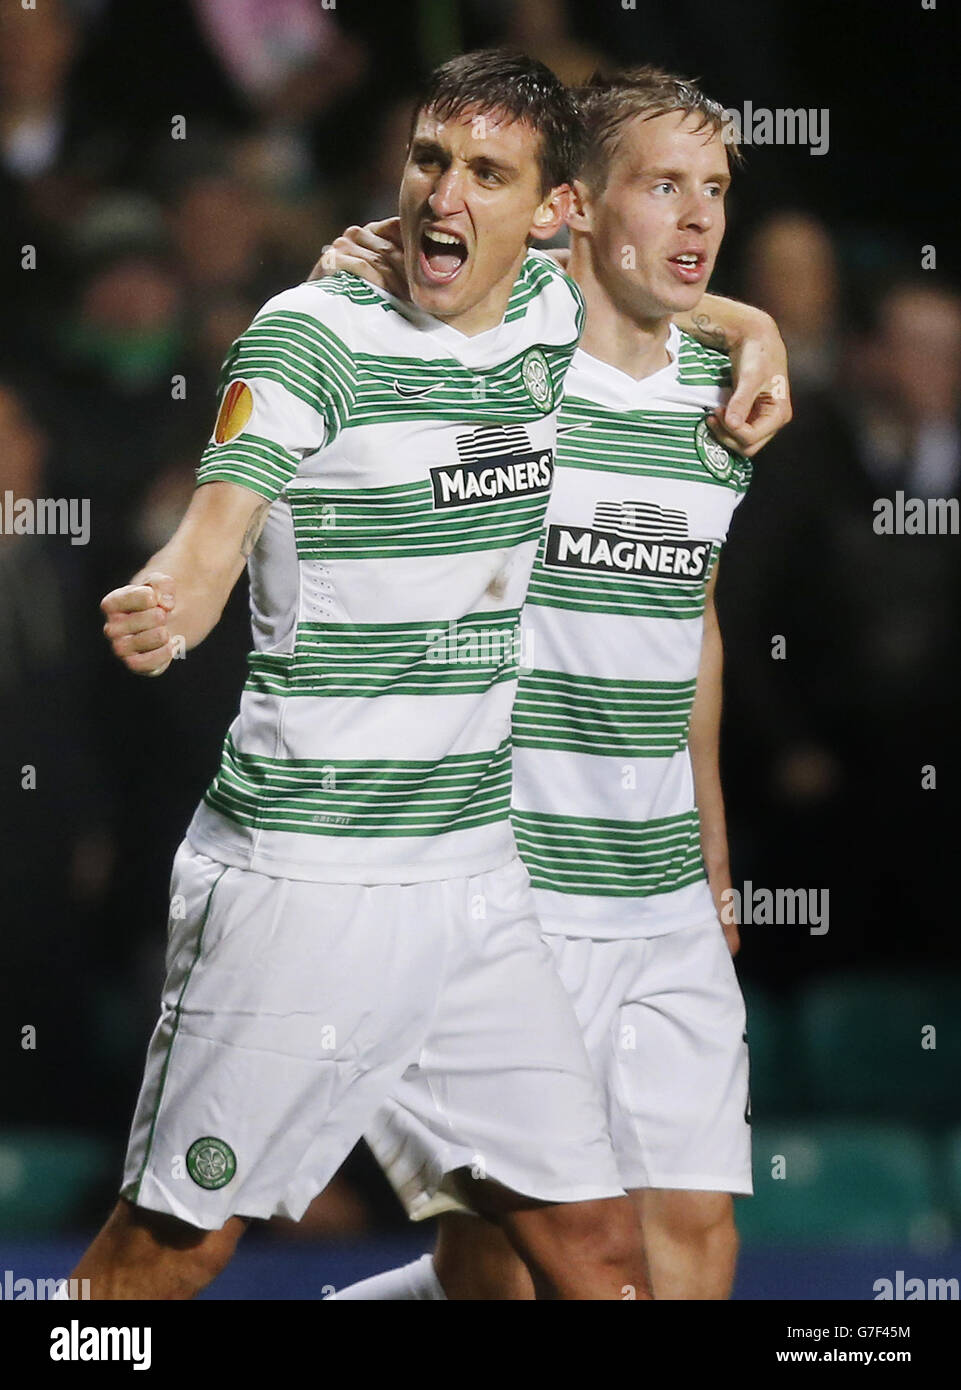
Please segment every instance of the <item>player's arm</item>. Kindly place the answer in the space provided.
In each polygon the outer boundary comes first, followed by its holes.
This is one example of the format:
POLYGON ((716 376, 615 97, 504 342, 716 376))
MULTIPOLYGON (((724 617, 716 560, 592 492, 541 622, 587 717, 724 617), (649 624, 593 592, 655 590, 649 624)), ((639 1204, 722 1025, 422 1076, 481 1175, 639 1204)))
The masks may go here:
POLYGON ((107 619, 104 631, 118 656, 134 673, 156 675, 165 670, 176 653, 201 643, 218 621, 223 608, 263 529, 272 504, 296 476, 304 458, 324 449, 349 414, 355 396, 351 355, 341 335, 343 320, 335 304, 318 305, 316 292, 299 287, 272 297, 232 346, 224 366, 221 402, 213 434, 200 460, 197 489, 176 533, 127 586, 109 593, 101 604, 107 619))
POLYGON ((706 293, 692 312, 674 315, 678 325, 705 345, 727 353, 731 356, 734 390, 726 405, 712 412, 709 421, 713 434, 727 447, 748 457, 755 455, 792 417, 786 348, 773 317, 757 307, 706 293))
POLYGON ((136 674, 159 675, 166 669, 178 648, 185 650, 200 644, 216 624, 263 527, 271 503, 253 491, 233 483, 216 481, 199 486, 175 534, 128 584, 107 594, 101 604, 106 620, 103 630, 118 658, 136 674))
POLYGON ((707 586, 702 643, 695 697, 689 729, 689 746, 701 832, 701 846, 712 896, 732 955, 740 948, 738 925, 733 918, 733 899, 721 895, 732 888, 724 804, 720 775, 720 735, 722 696, 723 650, 714 597, 718 568, 716 564, 714 572, 707 586))
MULTIPOLYGON (((735 387, 726 406, 717 408, 708 418, 713 433, 727 447, 749 458, 755 454, 792 418, 786 348, 773 318, 758 308, 715 295, 705 294, 693 312, 674 316, 679 326, 705 345, 730 354, 735 387)), ((348 271, 403 300, 408 294, 399 219, 395 217, 361 226, 351 226, 325 249, 308 277, 315 280, 337 271, 348 271)), ((563 266, 570 252, 552 249, 548 253, 563 266)))

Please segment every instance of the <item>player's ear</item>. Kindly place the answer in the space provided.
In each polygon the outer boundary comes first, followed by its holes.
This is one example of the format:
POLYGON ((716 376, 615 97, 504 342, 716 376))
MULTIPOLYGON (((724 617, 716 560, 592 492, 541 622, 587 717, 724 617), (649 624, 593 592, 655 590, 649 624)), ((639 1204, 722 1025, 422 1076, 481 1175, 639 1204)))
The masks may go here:
POLYGON ((530 237, 541 240, 547 240, 554 236, 565 223, 570 206, 571 196, 571 187, 567 183, 553 188, 535 211, 530 230, 530 237))
POLYGON ((571 190, 569 211, 567 217, 568 226, 573 230, 581 232, 590 232, 592 228, 592 201, 589 187, 581 180, 575 179, 571 190))

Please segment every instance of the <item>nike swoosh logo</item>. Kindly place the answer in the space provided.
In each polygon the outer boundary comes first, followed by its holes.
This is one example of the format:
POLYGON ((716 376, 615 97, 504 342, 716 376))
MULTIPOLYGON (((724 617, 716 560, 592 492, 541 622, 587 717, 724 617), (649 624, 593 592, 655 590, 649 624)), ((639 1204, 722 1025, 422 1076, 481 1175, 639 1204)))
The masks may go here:
POLYGON ((407 387, 402 385, 398 380, 393 381, 393 387, 395 391, 400 397, 414 399, 425 396, 429 393, 436 389, 436 384, 431 384, 424 387, 407 387))

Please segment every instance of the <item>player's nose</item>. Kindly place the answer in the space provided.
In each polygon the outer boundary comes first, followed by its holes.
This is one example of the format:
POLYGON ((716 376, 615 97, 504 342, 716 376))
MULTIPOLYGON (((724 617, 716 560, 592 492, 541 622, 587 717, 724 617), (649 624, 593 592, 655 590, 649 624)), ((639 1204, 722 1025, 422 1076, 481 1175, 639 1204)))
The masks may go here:
POLYGON ((686 201, 680 213, 678 224, 681 229, 687 229, 691 228, 705 232, 713 228, 715 211, 703 198, 692 197, 686 201))
POLYGON ((451 165, 439 176, 428 199, 428 205, 436 216, 443 217, 461 209, 463 202, 463 186, 461 173, 451 165))

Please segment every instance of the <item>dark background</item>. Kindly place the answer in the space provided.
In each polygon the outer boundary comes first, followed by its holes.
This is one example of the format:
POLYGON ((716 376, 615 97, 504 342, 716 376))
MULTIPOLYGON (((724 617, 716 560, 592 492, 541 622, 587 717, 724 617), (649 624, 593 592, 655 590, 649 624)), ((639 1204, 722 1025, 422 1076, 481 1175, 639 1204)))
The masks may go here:
MULTIPOLYGON (((0 1234, 96 1223, 111 1197, 160 986, 170 860, 212 771, 244 677, 248 614, 242 583, 211 638, 158 682, 133 679, 109 656, 97 604, 167 538, 190 496, 193 469, 211 429, 220 359, 266 297, 304 278, 323 246, 347 224, 393 213, 411 93, 430 66, 465 48, 511 41, 576 81, 597 66, 654 61, 693 77, 727 106, 828 108, 830 151, 753 145, 730 198, 728 238, 713 286, 774 312, 790 348, 796 421, 761 457, 721 565, 720 600, 728 656, 724 761, 735 884, 829 890, 830 932, 813 936, 803 924, 745 927, 739 968, 751 1006, 754 1114, 780 1152, 798 1134, 822 1156, 809 1181, 825 1199, 824 1239, 867 1191, 860 1231, 938 1251, 961 1220, 958 1068, 961 1064, 961 951, 956 891, 960 554, 957 536, 877 536, 873 503, 882 496, 957 497, 961 466, 961 306, 956 293, 958 11, 952 4, 778 3, 618 0, 425 0, 394 4, 341 0, 330 10, 292 0, 281 42, 218 0, 38 0, 35 12, 0 3, 0 495, 90 498, 91 541, 0 535, 0 878, 5 926, 0 1001, 0 1234), (25 1219, 20 1179, 50 1156, 50 1197, 25 1219), (75 1184, 57 1176, 55 1154, 71 1152, 75 1184), (922 270, 922 246, 935 248, 936 268, 922 270), (170 138, 174 117, 185 117, 186 139, 170 138), (932 1024, 938 1045, 921 1047, 921 1029, 932 1024)), ((359 1237, 401 1220, 372 1164, 359 1154, 307 1222, 314 1234, 359 1237)), ((758 1187, 755 1239, 818 1239, 817 1219, 779 1215, 758 1187)), ((771 1144, 756 1145, 764 1179, 771 1144)))

